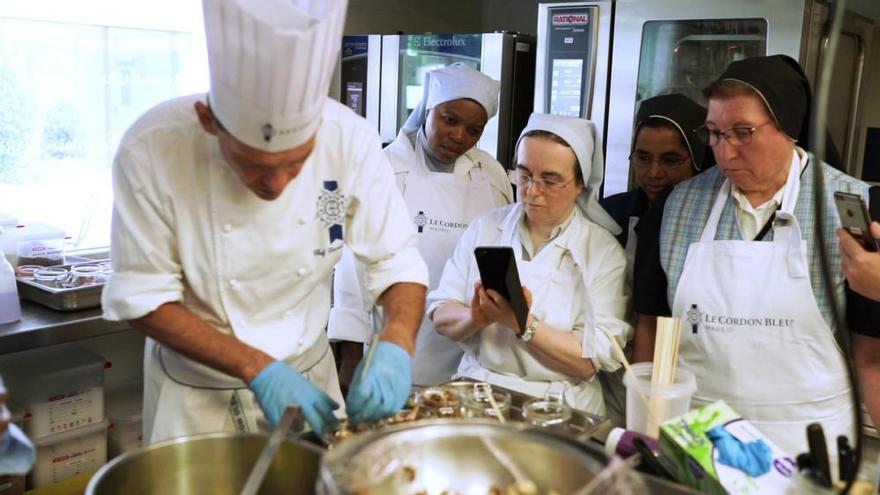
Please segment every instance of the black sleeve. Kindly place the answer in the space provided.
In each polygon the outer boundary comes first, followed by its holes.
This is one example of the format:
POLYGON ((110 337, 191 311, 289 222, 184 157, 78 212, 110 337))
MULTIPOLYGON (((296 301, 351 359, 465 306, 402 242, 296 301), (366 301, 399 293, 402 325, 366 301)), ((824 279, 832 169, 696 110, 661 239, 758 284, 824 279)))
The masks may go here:
POLYGON ((628 235, 628 221, 627 208, 629 201, 627 193, 619 193, 599 200, 600 205, 622 229, 621 234, 617 235, 616 237, 621 246, 625 247, 628 235))
POLYGON ((636 228, 638 239, 634 265, 633 287, 634 295, 634 307, 636 312, 652 316, 667 316, 671 315, 667 294, 668 282, 660 261, 660 250, 659 241, 664 207, 670 191, 658 195, 652 205, 641 218, 636 228))
POLYGON ((851 332, 866 336, 875 337, 880 338, 880 302, 869 299, 851 290, 848 284, 846 286, 846 312, 847 324, 851 332))

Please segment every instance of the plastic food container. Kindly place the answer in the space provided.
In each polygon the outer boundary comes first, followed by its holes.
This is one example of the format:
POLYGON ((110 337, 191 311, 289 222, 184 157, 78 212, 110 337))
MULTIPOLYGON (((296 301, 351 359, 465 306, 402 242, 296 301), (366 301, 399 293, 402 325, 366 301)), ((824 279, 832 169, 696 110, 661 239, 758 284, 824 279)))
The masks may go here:
POLYGON ((0 240, 4 253, 13 265, 33 264, 43 266, 59 265, 64 263, 65 234, 63 230, 37 222, 31 222, 24 225, 19 225, 14 228, 4 228, 0 240))
POLYGON ((109 422, 105 420, 87 426, 34 440, 37 452, 36 461, 30 476, 29 488, 38 488, 65 480, 83 473, 95 470, 107 462, 107 429, 109 422))
POLYGON ((684 414, 690 410, 691 398, 696 389, 696 383, 695 376, 690 371, 680 368, 676 368, 675 381, 672 385, 655 385, 651 383, 652 363, 639 363, 632 365, 632 373, 628 372, 624 375, 623 381, 627 388, 626 423, 626 428, 658 439, 659 424, 668 419, 684 414), (653 415, 648 414, 646 399, 654 411, 653 415))
POLYGON ((10 407, 24 414, 23 430, 33 440, 104 421, 104 378, 105 358, 77 347, 64 347, 60 349, 49 348, 0 357, 0 371, 11 393, 10 407))
POLYGON ((110 422, 110 428, 108 434, 108 454, 110 458, 139 449, 142 445, 142 420, 143 384, 139 381, 122 384, 106 390, 106 407, 107 417, 110 422))

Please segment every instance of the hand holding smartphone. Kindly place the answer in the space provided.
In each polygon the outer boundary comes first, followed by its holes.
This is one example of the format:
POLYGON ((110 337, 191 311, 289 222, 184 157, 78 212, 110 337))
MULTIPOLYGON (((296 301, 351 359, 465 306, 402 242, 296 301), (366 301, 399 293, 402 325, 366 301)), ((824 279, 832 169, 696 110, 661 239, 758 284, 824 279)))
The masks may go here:
POLYGON ((871 220, 867 208, 863 199, 860 195, 838 191, 834 191, 834 198, 842 226, 846 230, 855 238, 858 240, 867 251, 876 252, 880 247, 877 240, 873 238, 870 232, 870 226, 871 220))
POLYGON ((511 247, 485 246, 475 247, 475 255, 483 287, 497 292, 509 302, 517 320, 519 333, 524 332, 527 322, 529 310, 519 277, 514 253, 511 247))

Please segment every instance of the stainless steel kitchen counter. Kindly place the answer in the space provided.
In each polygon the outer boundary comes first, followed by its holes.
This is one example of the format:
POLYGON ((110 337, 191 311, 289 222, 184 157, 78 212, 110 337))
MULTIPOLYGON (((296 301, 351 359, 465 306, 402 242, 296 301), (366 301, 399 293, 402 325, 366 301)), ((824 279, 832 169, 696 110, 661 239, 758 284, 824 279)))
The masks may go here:
POLYGON ((28 301, 22 300, 22 317, 20 321, 0 325, 0 355, 16 352, 130 330, 130 325, 126 322, 111 322, 101 318, 102 310, 98 308, 67 312, 56 311, 28 301))

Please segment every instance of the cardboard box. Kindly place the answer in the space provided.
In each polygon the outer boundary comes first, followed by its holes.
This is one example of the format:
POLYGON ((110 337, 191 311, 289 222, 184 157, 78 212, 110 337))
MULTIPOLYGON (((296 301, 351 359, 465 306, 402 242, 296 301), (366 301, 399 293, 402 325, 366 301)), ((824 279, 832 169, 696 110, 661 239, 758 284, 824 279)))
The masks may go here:
POLYGON ((788 489, 797 470, 795 460, 780 449, 750 422, 744 419, 723 401, 717 401, 662 423, 660 427, 660 461, 679 482, 706 493, 722 495, 727 493, 744 494, 783 494, 788 489), (738 469, 721 464, 718 460, 718 453, 706 432, 719 425, 724 426, 731 435, 744 442, 763 440, 771 450, 771 468, 767 473, 755 478, 738 469))

